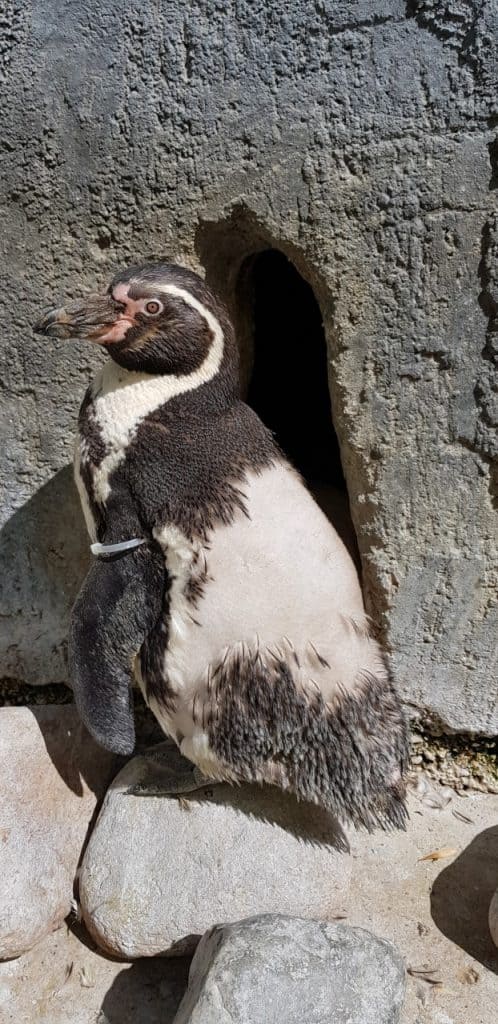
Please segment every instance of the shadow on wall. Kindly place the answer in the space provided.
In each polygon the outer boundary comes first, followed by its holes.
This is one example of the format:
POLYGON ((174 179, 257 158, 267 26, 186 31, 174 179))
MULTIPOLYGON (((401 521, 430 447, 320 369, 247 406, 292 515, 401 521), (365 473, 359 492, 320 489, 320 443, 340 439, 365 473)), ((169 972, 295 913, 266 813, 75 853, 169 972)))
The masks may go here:
POLYGON ((155 958, 138 960, 117 975, 103 1001, 100 1013, 97 1018, 97 1024, 172 1024, 187 985, 190 958, 155 958))
POLYGON ((491 938, 488 923, 488 915, 491 899, 498 885, 498 826, 484 830, 474 839, 458 858, 442 871, 433 885, 431 895, 431 914, 436 925, 444 935, 491 971, 498 974, 498 952, 491 938))
POLYGON ((70 610, 89 565, 90 557, 88 538, 72 476, 72 468, 68 466, 58 472, 11 517, 0 532, 0 557, 3 573, 0 612, 1 622, 0 645, 0 677, 9 677, 27 683, 65 682, 67 678, 66 640, 70 610))

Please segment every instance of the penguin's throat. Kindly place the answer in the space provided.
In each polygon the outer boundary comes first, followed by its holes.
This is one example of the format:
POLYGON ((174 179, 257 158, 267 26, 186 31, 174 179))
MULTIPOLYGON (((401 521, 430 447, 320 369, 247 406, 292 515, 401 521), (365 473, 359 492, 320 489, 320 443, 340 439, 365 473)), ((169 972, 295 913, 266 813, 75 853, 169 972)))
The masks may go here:
POLYGON ((200 387, 211 380, 217 373, 222 353, 212 349, 199 370, 185 376, 155 375, 125 369, 109 359, 94 381, 91 388, 92 414, 106 452, 95 474, 96 499, 105 505, 110 492, 109 476, 126 456, 126 451, 143 421, 174 398, 200 387))

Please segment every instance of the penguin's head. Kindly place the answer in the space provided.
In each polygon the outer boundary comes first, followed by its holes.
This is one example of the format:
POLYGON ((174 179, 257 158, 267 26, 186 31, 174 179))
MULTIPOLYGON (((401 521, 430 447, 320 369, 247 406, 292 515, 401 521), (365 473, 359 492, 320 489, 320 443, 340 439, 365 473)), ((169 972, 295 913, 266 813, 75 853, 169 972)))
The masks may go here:
POLYGON ((222 365, 236 362, 232 328, 225 309, 198 275, 187 269, 167 262, 151 262, 130 267, 115 276, 105 293, 88 295, 81 300, 61 307, 47 310, 34 326, 35 333, 63 339, 84 339, 104 347, 114 360, 126 369, 156 374, 189 375, 198 372, 203 376, 203 368, 212 363, 211 371, 218 372, 222 365))

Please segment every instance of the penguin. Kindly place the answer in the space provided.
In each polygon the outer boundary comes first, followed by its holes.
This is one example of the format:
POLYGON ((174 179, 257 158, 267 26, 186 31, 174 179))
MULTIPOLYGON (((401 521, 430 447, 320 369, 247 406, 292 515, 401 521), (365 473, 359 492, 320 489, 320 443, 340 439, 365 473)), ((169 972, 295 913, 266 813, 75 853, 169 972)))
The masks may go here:
POLYGON ((240 397, 236 340, 227 310, 198 274, 176 264, 159 261, 130 266, 115 276, 106 292, 45 312, 33 329, 46 337, 87 340, 104 348, 109 357, 89 386, 80 408, 75 455, 75 477, 95 558, 72 611, 69 639, 69 666, 77 707, 86 726, 99 743, 118 754, 131 755, 135 744, 132 689, 136 682, 160 725, 194 767, 193 788, 209 781, 269 783, 328 809, 341 821, 369 829, 406 826, 405 779, 409 739, 406 720, 382 651, 369 631, 357 571, 345 546, 264 424, 240 397))

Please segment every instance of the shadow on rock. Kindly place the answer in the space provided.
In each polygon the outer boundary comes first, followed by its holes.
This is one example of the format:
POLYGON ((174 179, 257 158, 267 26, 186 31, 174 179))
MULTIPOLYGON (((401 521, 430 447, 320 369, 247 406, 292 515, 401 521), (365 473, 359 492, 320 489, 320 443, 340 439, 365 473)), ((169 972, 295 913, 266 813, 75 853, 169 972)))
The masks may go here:
POLYGON ((44 742, 50 760, 67 787, 79 797, 83 794, 82 779, 99 800, 103 797, 108 785, 125 762, 124 758, 106 751, 95 742, 85 728, 74 705, 39 705, 26 708, 36 721, 44 742))
POLYGON ((280 827, 304 842, 332 848, 343 853, 349 853, 350 849, 347 837, 339 822, 331 813, 316 805, 298 801, 292 794, 285 793, 269 785, 253 785, 245 784, 237 787, 221 784, 193 793, 184 795, 181 800, 220 804, 233 807, 243 814, 280 827))
MULTIPOLYGON (((184 805, 206 803, 231 807, 247 817, 275 825, 301 840, 310 844, 331 848, 343 853, 349 853, 350 847, 346 834, 339 822, 330 812, 317 805, 298 801, 295 796, 270 785, 248 784, 233 786, 226 782, 182 794, 181 799, 184 805)), ((172 773, 182 776, 192 770, 192 765, 180 753, 176 745, 168 740, 150 749, 129 763, 131 772, 137 771, 144 781, 138 790, 133 784, 128 792, 135 796, 162 799, 178 799, 167 795, 167 783, 172 773), (161 786, 165 786, 165 792, 161 794, 161 786)), ((122 774, 115 784, 122 785, 126 780, 122 774)))
POLYGON ((498 825, 481 832, 461 854, 458 858, 441 872, 433 885, 431 895, 431 912, 434 922, 443 934, 491 971, 498 974, 498 953, 491 939, 488 923, 488 915, 491 898, 498 886, 498 825))
POLYGON ((172 1024, 177 1010, 187 986, 190 958, 169 958, 153 957, 135 961, 130 967, 126 967, 117 975, 104 999, 96 1024, 172 1024))

